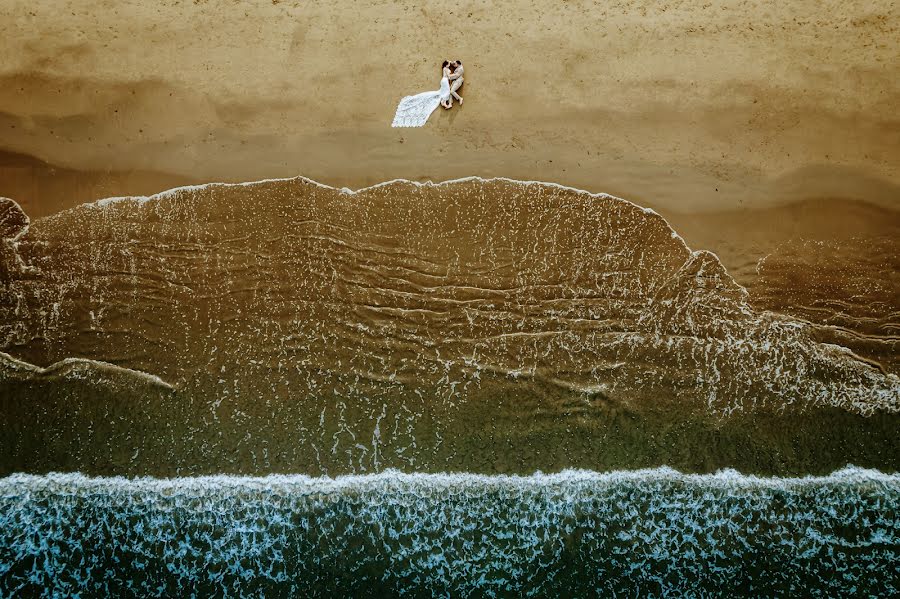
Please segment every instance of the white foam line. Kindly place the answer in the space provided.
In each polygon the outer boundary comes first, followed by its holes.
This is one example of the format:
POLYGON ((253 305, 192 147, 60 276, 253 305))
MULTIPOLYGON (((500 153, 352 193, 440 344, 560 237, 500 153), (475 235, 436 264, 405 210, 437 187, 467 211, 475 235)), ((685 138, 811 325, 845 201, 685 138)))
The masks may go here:
POLYGON ((6 362, 8 366, 38 375, 44 375, 63 374, 67 367, 81 365, 100 370, 112 371, 116 373, 139 378, 147 382, 172 390, 174 387, 157 376, 146 372, 122 367, 103 361, 70 357, 56 362, 44 368, 19 359, 4 352, 0 351, 0 363, 6 362))
POLYGON ((657 468, 623 471, 601 472, 582 470, 567 470, 550 474, 539 472, 529 475, 492 475, 465 473, 404 473, 393 469, 374 474, 356 474, 333 477, 315 477, 302 474, 255 476, 220 475, 168 478, 144 477, 128 478, 120 476, 108 477, 93 477, 78 473, 52 473, 41 475, 17 473, 0 479, 0 493, 7 493, 24 486, 54 484, 78 486, 131 488, 135 490, 153 490, 176 489, 188 491, 199 489, 268 488, 291 487, 314 488, 318 491, 339 491, 363 487, 380 487, 392 485, 429 488, 507 486, 536 488, 569 484, 592 484, 608 485, 626 483, 671 482, 710 487, 747 488, 775 488, 842 483, 872 483, 900 488, 900 474, 848 466, 824 476, 782 477, 763 477, 755 475, 744 475, 732 469, 721 470, 712 474, 685 474, 665 466, 657 468))
MULTIPOLYGON (((612 200, 625 203, 662 220, 670 230, 673 238, 678 239, 687 251, 692 251, 683 239, 665 218, 653 209, 641 206, 626 199, 602 192, 593 192, 553 182, 530 180, 520 180, 504 177, 495 177, 485 178, 478 176, 470 176, 436 182, 429 180, 423 182, 397 178, 354 190, 346 187, 338 188, 299 175, 294 177, 278 178, 270 178, 238 183, 216 182, 175 187, 149 196, 117 196, 84 203, 81 207, 91 206, 104 207, 120 202, 129 201, 142 203, 171 197, 182 191, 197 191, 213 187, 249 187, 269 183, 300 181, 325 189, 349 195, 355 195, 394 184, 408 184, 418 187, 437 187, 475 181, 486 183, 503 182, 524 186, 535 185, 554 188, 589 196, 594 199, 612 200)), ((51 215, 43 218, 50 218, 55 215, 51 215)))

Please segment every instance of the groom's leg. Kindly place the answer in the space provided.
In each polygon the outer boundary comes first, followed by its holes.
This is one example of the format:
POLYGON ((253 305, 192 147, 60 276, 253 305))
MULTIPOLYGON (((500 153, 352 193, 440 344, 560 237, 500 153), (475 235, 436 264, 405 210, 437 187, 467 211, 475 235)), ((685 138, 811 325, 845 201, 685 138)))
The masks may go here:
POLYGON ((450 90, 452 96, 462 103, 462 97, 456 92, 462 85, 464 81, 464 77, 460 77, 460 78, 453 80, 450 90))

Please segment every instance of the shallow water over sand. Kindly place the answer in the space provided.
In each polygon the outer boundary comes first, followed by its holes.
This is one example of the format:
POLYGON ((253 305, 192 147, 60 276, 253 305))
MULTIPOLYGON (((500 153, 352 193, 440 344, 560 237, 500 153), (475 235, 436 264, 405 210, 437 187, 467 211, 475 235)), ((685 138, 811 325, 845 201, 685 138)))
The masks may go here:
MULTIPOLYGON (((890 368, 823 337, 821 325, 759 309, 710 252, 692 252, 661 216, 623 200, 541 183, 470 179, 436 185, 393 182, 354 192, 293 179, 244 184, 188 187, 145 198, 101 200, 26 224, 16 205, 7 205, 0 332, 6 417, 27 420, 2 442, 4 471, 78 470, 98 474, 304 473, 333 475, 384 470, 514 472, 671 466, 701 472, 729 466, 766 474, 825 473, 849 463, 893 471, 900 457, 895 438, 900 382, 890 368)), ((870 321, 862 318, 844 328, 864 332, 870 321)), ((869 271, 874 281, 883 273, 880 262, 869 271)))

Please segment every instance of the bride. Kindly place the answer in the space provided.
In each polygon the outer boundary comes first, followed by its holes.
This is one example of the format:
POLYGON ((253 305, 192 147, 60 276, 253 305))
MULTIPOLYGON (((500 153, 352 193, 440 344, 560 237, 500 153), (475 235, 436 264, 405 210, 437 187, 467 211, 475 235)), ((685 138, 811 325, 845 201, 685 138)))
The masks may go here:
POLYGON ((404 97, 399 104, 391 127, 420 127, 424 125, 433 111, 440 105, 446 109, 452 107, 452 99, 450 85, 450 79, 453 73, 450 62, 445 60, 442 65, 442 76, 439 90, 421 93, 416 95, 404 97))

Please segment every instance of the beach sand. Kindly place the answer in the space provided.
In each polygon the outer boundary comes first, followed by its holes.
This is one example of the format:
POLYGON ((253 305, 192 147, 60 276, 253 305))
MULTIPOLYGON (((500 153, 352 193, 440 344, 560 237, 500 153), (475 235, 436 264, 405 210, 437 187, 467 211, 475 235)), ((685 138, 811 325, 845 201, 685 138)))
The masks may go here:
POLYGON ((778 5, 763 1, 689 2, 541 2, 530 0, 449 3, 248 1, 244 2, 99 2, 7 0, 0 11, 0 195, 15 198, 33 218, 100 197, 151 193, 186 183, 253 180, 301 175, 332 185, 356 188, 395 178, 438 181, 473 175, 549 181, 623 197, 661 212, 694 248, 714 250, 743 284, 752 285, 758 261, 798 235, 811 239, 893 237, 900 228, 900 42, 900 11, 894 2, 827 2, 804 0, 778 5), (465 106, 435 113, 423 129, 394 129, 389 126, 400 96, 437 88, 441 58, 459 58, 466 64, 465 106))

